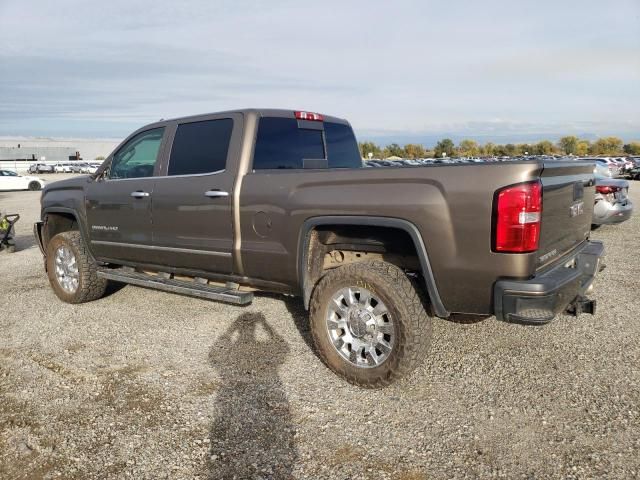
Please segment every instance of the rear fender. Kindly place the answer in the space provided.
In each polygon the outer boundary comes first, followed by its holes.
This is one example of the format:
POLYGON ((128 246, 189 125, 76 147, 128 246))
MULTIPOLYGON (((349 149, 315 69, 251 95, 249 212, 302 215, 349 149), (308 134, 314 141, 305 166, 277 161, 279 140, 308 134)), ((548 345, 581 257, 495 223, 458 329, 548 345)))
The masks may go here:
POLYGON ((450 316, 450 312, 445 307, 440 297, 429 258, 420 232, 414 224, 402 219, 383 217, 361 216, 325 216, 309 218, 304 222, 299 235, 297 273, 305 308, 309 308, 311 294, 314 286, 310 280, 307 267, 310 236, 310 232, 316 227, 323 225, 357 225, 376 226, 400 229, 408 233, 413 242, 418 255, 427 293, 435 314, 439 317, 446 318, 450 316))

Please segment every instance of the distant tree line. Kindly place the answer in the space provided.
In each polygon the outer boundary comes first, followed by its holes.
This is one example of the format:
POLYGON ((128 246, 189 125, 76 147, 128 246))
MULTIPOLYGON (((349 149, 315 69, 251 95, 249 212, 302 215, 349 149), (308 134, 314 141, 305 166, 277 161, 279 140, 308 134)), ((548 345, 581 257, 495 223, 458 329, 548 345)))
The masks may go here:
POLYGON ((444 156, 449 157, 504 156, 512 157, 526 155, 575 155, 579 156, 594 155, 609 155, 613 156, 626 155, 640 155, 640 142, 634 141, 625 144, 619 137, 602 137, 592 142, 573 136, 564 136, 556 143, 547 140, 543 140, 536 143, 504 144, 496 144, 489 142, 482 145, 473 140, 467 139, 460 141, 458 145, 448 138, 439 141, 433 149, 427 149, 421 144, 407 144, 403 147, 396 143, 381 147, 372 142, 363 142, 358 144, 363 158, 368 158, 368 154, 372 153, 372 158, 386 158, 392 156, 404 158, 439 158, 444 156))

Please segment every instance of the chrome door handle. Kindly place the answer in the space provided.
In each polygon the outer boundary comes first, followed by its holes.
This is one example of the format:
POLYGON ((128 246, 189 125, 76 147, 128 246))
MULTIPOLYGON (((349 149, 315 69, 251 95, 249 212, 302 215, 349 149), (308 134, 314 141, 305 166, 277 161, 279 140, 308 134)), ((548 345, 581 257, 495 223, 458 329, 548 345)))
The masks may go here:
POLYGON ((211 198, 222 197, 228 197, 229 193, 225 191, 217 190, 209 190, 204 193, 204 195, 211 198))
POLYGON ((136 198, 143 198, 148 197, 151 195, 147 192, 141 191, 135 191, 131 193, 130 196, 136 198))

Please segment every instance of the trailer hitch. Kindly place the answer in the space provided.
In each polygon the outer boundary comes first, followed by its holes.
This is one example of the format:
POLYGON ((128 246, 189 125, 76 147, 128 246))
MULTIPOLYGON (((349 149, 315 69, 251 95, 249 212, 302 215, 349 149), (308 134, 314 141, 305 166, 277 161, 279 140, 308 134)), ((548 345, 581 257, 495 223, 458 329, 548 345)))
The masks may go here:
POLYGON ((574 300, 567 308, 567 313, 576 317, 583 313, 594 315, 596 312, 596 300, 591 300, 586 297, 582 296, 577 296, 574 300))

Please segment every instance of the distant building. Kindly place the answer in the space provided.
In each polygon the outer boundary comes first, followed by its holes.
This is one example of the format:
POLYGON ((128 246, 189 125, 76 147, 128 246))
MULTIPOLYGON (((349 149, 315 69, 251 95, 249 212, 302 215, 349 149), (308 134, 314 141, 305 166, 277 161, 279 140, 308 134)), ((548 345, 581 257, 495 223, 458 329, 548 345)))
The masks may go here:
POLYGON ((68 139, 25 137, 0 137, 0 161, 20 161, 25 160, 31 162, 35 160, 40 161, 43 156, 46 162, 66 162, 77 157, 86 161, 92 161, 99 157, 107 157, 121 141, 117 139, 94 139, 72 138, 68 139))
POLYGON ((79 160, 83 157, 75 147, 47 147, 43 146, 33 147, 16 146, 14 147, 4 147, 0 146, 0 161, 24 161, 31 162, 44 160, 48 162, 66 162, 70 160, 79 160))

